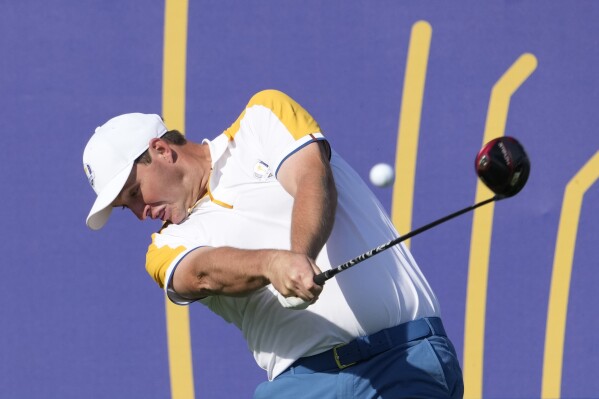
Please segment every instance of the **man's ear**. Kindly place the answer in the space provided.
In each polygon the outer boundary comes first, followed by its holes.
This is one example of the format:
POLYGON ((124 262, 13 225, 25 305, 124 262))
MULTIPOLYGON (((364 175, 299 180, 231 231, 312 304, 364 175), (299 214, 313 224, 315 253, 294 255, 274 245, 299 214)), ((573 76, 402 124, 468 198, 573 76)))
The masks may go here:
POLYGON ((149 143, 149 148, 152 159, 157 158, 162 158, 168 162, 172 162, 173 152, 171 148, 167 142, 159 138, 152 138, 149 143))

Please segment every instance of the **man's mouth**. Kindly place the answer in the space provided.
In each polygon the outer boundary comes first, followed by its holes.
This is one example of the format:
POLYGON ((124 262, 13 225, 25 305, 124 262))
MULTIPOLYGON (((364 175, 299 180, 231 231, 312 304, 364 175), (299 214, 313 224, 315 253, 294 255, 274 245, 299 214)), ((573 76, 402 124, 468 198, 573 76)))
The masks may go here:
POLYGON ((167 213, 166 206, 161 209, 158 210, 154 209, 150 209, 149 208, 147 217, 149 217, 154 220, 159 219, 166 223, 167 219, 167 213))

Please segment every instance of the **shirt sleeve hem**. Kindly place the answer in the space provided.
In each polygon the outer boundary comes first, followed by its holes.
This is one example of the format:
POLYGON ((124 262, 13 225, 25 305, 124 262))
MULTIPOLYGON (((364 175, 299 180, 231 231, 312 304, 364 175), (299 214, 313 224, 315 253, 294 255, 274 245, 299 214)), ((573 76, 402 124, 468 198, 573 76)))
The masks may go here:
POLYGON ((174 289, 172 285, 172 280, 176 269, 184 257, 193 251, 202 247, 198 246, 190 249, 180 254, 174 259, 169 267, 166 272, 165 277, 165 282, 164 287, 165 293, 169 300, 175 304, 183 306, 188 305, 200 299, 192 299, 186 298, 178 294, 174 289))
POLYGON ((313 142, 322 141, 326 141, 326 139, 322 133, 313 133, 305 136, 298 140, 293 142, 283 153, 276 162, 275 167, 275 176, 277 175, 281 166, 285 160, 298 151, 309 144, 313 142))

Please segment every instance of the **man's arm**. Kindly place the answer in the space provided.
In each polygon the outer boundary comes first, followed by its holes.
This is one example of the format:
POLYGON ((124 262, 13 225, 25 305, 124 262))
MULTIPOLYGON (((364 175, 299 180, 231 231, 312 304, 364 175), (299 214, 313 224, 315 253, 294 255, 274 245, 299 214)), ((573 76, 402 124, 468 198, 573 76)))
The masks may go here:
POLYGON ((283 296, 297 296, 307 301, 313 300, 320 292, 320 287, 312 282, 313 270, 319 271, 312 260, 305 255, 282 250, 247 250, 228 247, 203 247, 195 250, 186 255, 179 264, 173 276, 173 288, 178 295, 188 299, 197 299, 212 295, 244 296, 271 283, 283 296), (305 276, 310 276, 307 282, 305 276))
POLYGON ((291 156, 281 165, 277 175, 279 181, 288 193, 294 197, 291 230, 291 251, 304 254, 315 260, 328 238, 333 227, 337 202, 337 193, 333 176, 329 162, 325 143, 313 142, 291 156))

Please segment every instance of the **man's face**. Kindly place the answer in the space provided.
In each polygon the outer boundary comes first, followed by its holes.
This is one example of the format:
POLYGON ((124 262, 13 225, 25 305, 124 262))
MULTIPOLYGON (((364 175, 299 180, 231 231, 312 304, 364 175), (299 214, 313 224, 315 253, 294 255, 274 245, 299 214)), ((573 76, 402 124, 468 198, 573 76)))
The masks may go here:
POLYGON ((174 165, 171 151, 161 153, 151 149, 152 160, 151 164, 135 164, 129 178, 120 194, 113 202, 113 206, 129 208, 141 221, 148 218, 171 222, 177 224, 183 221, 187 216, 187 209, 188 195, 185 190, 182 172, 174 165))

